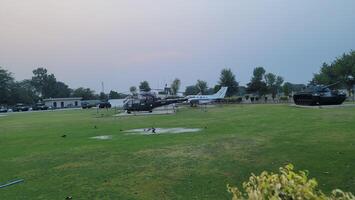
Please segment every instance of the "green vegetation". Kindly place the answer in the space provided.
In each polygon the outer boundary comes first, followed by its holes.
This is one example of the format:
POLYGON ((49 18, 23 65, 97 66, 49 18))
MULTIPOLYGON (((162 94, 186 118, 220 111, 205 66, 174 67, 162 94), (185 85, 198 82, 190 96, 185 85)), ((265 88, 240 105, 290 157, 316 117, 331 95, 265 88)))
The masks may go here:
POLYGON ((0 162, 0 183, 22 177, 26 181, 0 190, 0 199, 64 199, 67 195, 77 199, 230 199, 231 195, 226 190, 226 184, 239 186, 253 173, 258 174, 265 170, 274 171, 287 163, 293 163, 300 169, 306 169, 310 171, 309 177, 315 177, 320 183, 319 188, 328 195, 335 188, 355 193, 355 108, 323 109, 305 109, 280 105, 230 105, 210 108, 206 111, 199 109, 183 108, 175 115, 112 118, 113 112, 104 110, 97 114, 95 110, 81 110, 34 113, 16 113, 0 118, 0 143, 1 147, 0 162), (148 127, 174 127, 203 128, 202 132, 197 133, 150 135, 126 135, 122 130, 148 127), (112 140, 97 140, 89 138, 101 135, 113 135, 112 140))
POLYGON ((238 88, 239 84, 236 80, 235 76, 230 68, 224 68, 226 69, 222 69, 218 85, 215 86, 215 92, 219 92, 217 91, 222 87, 228 87, 228 89, 226 95, 228 97, 230 97, 237 94, 238 92, 238 88))
POLYGON ((151 91, 151 89, 148 82, 146 81, 142 81, 139 86, 139 90, 142 92, 147 92, 151 91))
POLYGON ((228 191, 233 194, 233 200, 254 200, 271 199, 276 200, 293 199, 316 200, 351 200, 355 199, 355 197, 350 193, 344 192, 338 189, 333 190, 330 196, 325 195, 323 192, 318 189, 318 183, 315 178, 309 179, 308 177, 309 171, 300 171, 298 172, 294 171, 294 166, 291 164, 289 164, 279 169, 280 173, 279 174, 265 171, 260 174, 259 176, 252 174, 248 181, 243 183, 243 187, 244 191, 242 192, 236 187, 232 187, 227 184, 228 191))
POLYGON ((177 95, 178 92, 180 87, 181 83, 180 79, 176 78, 175 78, 170 87, 171 87, 172 96, 173 95, 177 95))
POLYGON ((354 94, 353 88, 355 84, 355 51, 353 50, 348 53, 344 53, 342 56, 337 58, 329 64, 325 63, 323 63, 319 73, 314 75, 314 79, 310 82, 317 84, 321 84, 328 85, 339 82, 339 84, 333 86, 333 88, 345 88, 348 90, 349 94, 354 94))

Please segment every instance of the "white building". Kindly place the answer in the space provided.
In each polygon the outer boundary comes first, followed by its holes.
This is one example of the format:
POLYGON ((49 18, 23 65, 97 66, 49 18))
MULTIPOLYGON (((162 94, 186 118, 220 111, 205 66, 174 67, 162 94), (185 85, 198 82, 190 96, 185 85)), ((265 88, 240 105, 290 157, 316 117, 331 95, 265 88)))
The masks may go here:
POLYGON ((71 108, 80 107, 81 105, 81 97, 73 97, 71 98, 54 98, 44 99, 43 102, 44 102, 46 106, 53 108, 71 108))
POLYGON ((126 99, 110 99, 109 102, 110 103, 112 107, 121 108, 123 107, 124 101, 126 99))

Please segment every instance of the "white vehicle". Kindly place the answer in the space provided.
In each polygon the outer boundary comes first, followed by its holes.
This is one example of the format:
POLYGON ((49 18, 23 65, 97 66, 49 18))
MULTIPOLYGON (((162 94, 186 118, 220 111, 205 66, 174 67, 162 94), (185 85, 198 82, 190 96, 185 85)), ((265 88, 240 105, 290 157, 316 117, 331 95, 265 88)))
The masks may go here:
POLYGON ((217 100, 222 99, 224 98, 228 89, 228 87, 222 87, 218 92, 212 95, 190 95, 185 98, 187 98, 187 102, 190 103, 191 106, 194 106, 200 104, 207 104, 217 100))

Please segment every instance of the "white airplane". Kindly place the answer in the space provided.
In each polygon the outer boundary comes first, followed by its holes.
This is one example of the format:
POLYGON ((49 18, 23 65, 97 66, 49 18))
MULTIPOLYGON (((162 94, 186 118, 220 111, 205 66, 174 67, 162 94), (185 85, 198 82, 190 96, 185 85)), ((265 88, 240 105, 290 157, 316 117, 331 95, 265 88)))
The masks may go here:
POLYGON ((225 97, 228 87, 222 87, 218 92, 212 95, 190 95, 186 97, 188 104, 189 102, 191 106, 194 106, 198 104, 205 104, 210 103, 214 101, 219 99, 223 99, 225 97))

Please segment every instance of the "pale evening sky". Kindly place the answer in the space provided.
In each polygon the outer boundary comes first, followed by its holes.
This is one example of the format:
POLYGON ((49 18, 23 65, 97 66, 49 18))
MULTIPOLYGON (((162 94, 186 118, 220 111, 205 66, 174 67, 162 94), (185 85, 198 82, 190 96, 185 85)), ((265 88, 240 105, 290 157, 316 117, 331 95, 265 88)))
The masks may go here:
POLYGON ((323 62, 329 62, 338 56, 355 48, 355 0, 300 0, 296 1, 284 0, 141 0, 30 0, 24 1, 0 0, 0 66, 14 73, 16 79, 20 80, 31 77, 33 68, 44 67, 56 75, 57 79, 66 83, 73 88, 81 86, 92 88, 99 92, 103 80, 105 84, 106 92, 111 89, 123 92, 133 85, 137 85, 141 80, 148 80, 152 88, 163 87, 164 83, 172 81, 176 77, 180 78, 184 87, 195 83, 197 79, 206 80, 211 87, 217 83, 220 70, 226 66, 232 69, 241 85, 245 85, 250 79, 253 67, 262 66, 268 71, 283 76, 287 82, 306 83, 319 68, 323 62))

